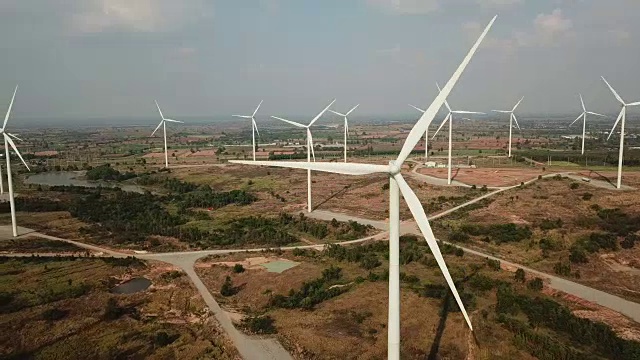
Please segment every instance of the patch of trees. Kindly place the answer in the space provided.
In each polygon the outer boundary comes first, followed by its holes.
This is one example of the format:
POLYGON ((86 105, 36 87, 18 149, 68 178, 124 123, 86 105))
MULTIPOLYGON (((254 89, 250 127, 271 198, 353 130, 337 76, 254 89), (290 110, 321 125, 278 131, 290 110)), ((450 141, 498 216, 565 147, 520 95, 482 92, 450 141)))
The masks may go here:
POLYGON ((530 339, 540 341, 537 351, 548 355, 544 356, 533 354, 538 357, 548 359, 596 359, 595 355, 615 359, 640 359, 640 343, 620 338, 608 325, 575 316, 569 309, 550 299, 517 294, 508 285, 498 288, 496 310, 499 315, 498 319, 506 327, 520 336, 525 336, 530 339), (575 357, 576 354, 567 353, 567 349, 572 347, 565 344, 532 337, 532 334, 543 334, 533 329, 544 327, 568 336, 576 347, 587 343, 592 347, 588 354, 579 354, 583 357, 575 357), (517 316, 522 313, 528 318, 528 325, 522 322, 518 323, 512 316, 517 316))
MULTIPOLYGON (((50 212, 65 211, 66 207, 64 203, 60 201, 44 197, 21 197, 15 197, 16 211, 33 212, 50 212)), ((0 205, 0 213, 10 213, 10 202, 2 202, 0 205)))
POLYGON ((274 325, 275 320, 269 315, 265 315, 263 316, 249 316, 245 318, 241 321, 241 327, 247 331, 253 334, 257 334, 261 335, 268 334, 273 334, 278 333, 274 325))
POLYGON ((112 168, 110 164, 104 164, 87 170, 85 177, 89 180, 117 181, 118 182, 126 180, 137 177, 136 173, 127 171, 128 172, 123 173, 113 168, 112 168))
POLYGON ((472 236, 485 236, 499 244, 509 242, 519 242, 528 239, 532 236, 532 230, 527 226, 519 226, 512 223, 506 224, 493 224, 489 225, 469 224, 462 225, 460 228, 461 231, 472 236))
POLYGON ((249 205, 257 200, 256 196, 243 190, 234 190, 227 192, 213 192, 209 186, 191 192, 183 193, 175 197, 174 199, 180 209, 184 210, 195 207, 204 208, 212 208, 217 209, 232 204, 241 205, 249 205))
POLYGON ((554 229, 562 228, 563 224, 562 218, 558 218, 554 220, 552 219, 547 219, 545 218, 540 221, 537 225, 541 230, 546 231, 554 229))
POLYGON ((342 268, 331 266, 323 271, 320 278, 307 282, 303 283, 301 288, 297 291, 291 289, 287 296, 278 294, 272 297, 269 304, 274 307, 292 309, 298 308, 307 310, 311 310, 318 304, 326 300, 330 299, 348 291, 349 286, 340 285, 334 286, 342 277, 342 268))
POLYGON ((601 228, 608 232, 614 233, 620 236, 625 236, 630 233, 634 233, 640 230, 640 215, 632 216, 623 212, 620 208, 604 209, 597 208, 597 214, 601 221, 601 228))
POLYGON ((88 293, 92 289, 91 285, 84 283, 72 284, 74 283, 66 283, 63 285, 55 285, 43 283, 41 287, 36 291, 28 293, 20 293, 0 292, 0 314, 12 313, 27 308, 47 304, 66 299, 78 298, 88 293))
POLYGON ((596 253, 602 250, 607 250, 614 251, 618 250, 618 240, 616 235, 611 233, 594 232, 587 236, 579 239, 570 247, 570 260, 575 263, 587 263, 587 253, 596 253))

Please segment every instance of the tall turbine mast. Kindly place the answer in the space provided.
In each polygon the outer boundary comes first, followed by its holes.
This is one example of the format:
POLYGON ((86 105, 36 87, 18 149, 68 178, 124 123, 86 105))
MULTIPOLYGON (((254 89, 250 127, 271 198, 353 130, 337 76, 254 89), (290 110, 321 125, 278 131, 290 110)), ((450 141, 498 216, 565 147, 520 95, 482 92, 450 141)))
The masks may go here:
POLYGON ((515 123, 519 130, 521 130, 517 121, 517 119, 514 113, 517 108, 523 100, 524 98, 523 96, 510 111, 508 110, 493 110, 491 111, 502 113, 506 113, 510 114, 509 135, 508 153, 508 157, 511 157, 512 141, 512 137, 513 123, 515 120, 515 123))
POLYGON ((598 113, 592 112, 587 111, 581 94, 579 94, 579 99, 580 97, 581 104, 583 111, 581 115, 568 126, 571 126, 580 119, 582 118, 583 120, 582 142, 582 149, 581 154, 584 155, 585 150, 585 146, 586 124, 586 115, 589 114, 595 115, 603 117, 607 117, 606 116, 598 113))
POLYGON ((8 182, 10 206, 12 223, 12 233, 14 237, 18 236, 14 195, 12 177, 10 155, 10 147, 16 153, 29 172, 30 171, 29 167, 21 155, 12 139, 13 138, 18 140, 22 140, 14 135, 6 132, 6 127, 14 102, 18 87, 16 86, 3 123, 0 133, 2 133, 4 140, 7 171, 7 178, 8 182))
MULTIPOLYGON (((433 139, 436 136, 445 123, 449 122, 449 132, 448 155, 448 185, 451 185, 452 179, 452 130, 453 114, 486 114, 481 112, 452 110, 446 99, 444 103, 448 111, 447 115, 435 133, 434 132, 433 139)), ((436 83, 438 90, 441 91, 440 86, 436 83)))
POLYGON ((255 119, 255 116, 260 108, 263 102, 263 100, 261 100, 259 104, 255 110, 254 110, 253 114, 249 116, 239 115, 231 115, 234 117, 249 119, 251 120, 252 124, 252 145, 253 159, 255 162, 256 158, 256 151, 255 134, 257 133, 259 137, 259 133, 255 119))
POLYGON ((155 101, 155 103, 159 112, 161 117, 161 121, 155 129, 150 136, 151 137, 155 136, 154 135, 160 127, 161 125, 163 128, 164 141, 165 159, 165 168, 168 168, 168 150, 167 146, 166 129, 166 122, 180 123, 184 123, 181 121, 165 118, 159 106, 157 101, 155 101))
POLYGON ((344 118, 344 161, 346 164, 347 160, 347 147, 348 127, 348 115, 354 111, 359 105, 360 104, 358 104, 344 114, 332 110, 328 110, 331 112, 344 118))
POLYGON ((625 129, 626 111, 627 107, 637 106, 640 105, 640 101, 631 103, 626 103, 607 81, 603 76, 602 78, 603 80, 609 88, 614 95, 617 100, 621 103, 621 110, 613 127, 607 139, 609 140, 618 124, 622 119, 621 126, 620 134, 619 157, 618 171, 617 184, 616 188, 620 189, 621 187, 622 171, 623 161, 624 145, 625 129))
POLYGON ((401 173, 402 166, 436 115, 475 53, 477 49, 495 21, 495 16, 484 30, 453 75, 412 129, 405 141, 398 157, 395 161, 390 161, 388 165, 380 165, 356 163, 325 163, 270 161, 229 161, 233 163, 250 165, 271 166, 312 170, 349 175, 367 175, 377 173, 383 173, 389 175, 389 286, 388 341, 388 359, 396 360, 400 359, 400 289, 399 252, 400 222, 399 215, 400 209, 399 196, 402 194, 436 261, 471 331, 472 324, 442 255, 422 205, 419 199, 404 179, 401 173))
MULTIPOLYGON (((288 123, 297 127, 306 129, 307 162, 311 163, 311 158, 312 156, 315 163, 315 155, 312 134, 310 128, 333 104, 336 100, 335 99, 317 115, 312 120, 308 125, 304 125, 296 122, 275 116, 271 116, 272 118, 288 123)), ((311 184, 311 169, 307 169, 307 176, 308 182, 307 191, 307 203, 308 213, 312 212, 311 184)))

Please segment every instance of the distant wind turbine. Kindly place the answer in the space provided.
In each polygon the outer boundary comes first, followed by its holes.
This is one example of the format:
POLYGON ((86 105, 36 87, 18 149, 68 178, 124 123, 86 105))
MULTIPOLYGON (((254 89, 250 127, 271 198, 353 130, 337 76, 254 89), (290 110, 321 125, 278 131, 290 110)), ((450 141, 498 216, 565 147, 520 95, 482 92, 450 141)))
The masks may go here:
POLYGON ((155 129, 150 136, 151 137, 155 136, 154 135, 160 127, 161 125, 163 128, 164 141, 165 157, 165 167, 168 168, 168 151, 167 147, 166 128, 166 122, 180 123, 184 123, 182 121, 174 120, 165 118, 156 100, 155 103, 161 116, 161 121, 157 127, 155 129))
POLYGON ((344 118, 344 161, 346 164, 347 160, 347 147, 348 127, 348 115, 354 111, 359 105, 360 104, 358 104, 344 114, 332 110, 328 110, 331 112, 344 118))
POLYGON ((256 114, 260 108, 263 102, 263 100, 261 100, 259 104, 255 110, 252 115, 248 116, 240 115, 232 115, 232 116, 240 118, 250 119, 252 123, 252 140, 253 158, 254 162, 256 159, 256 150, 255 135, 257 132, 259 137, 259 133, 255 119, 256 114))
POLYGON ((7 170, 10 204, 12 224, 12 232, 14 237, 18 237, 14 194, 11 169, 10 152, 10 147, 13 149, 27 169, 30 170, 27 164, 16 147, 12 139, 13 138, 21 141, 21 139, 14 135, 6 132, 7 123, 10 115, 17 91, 18 87, 16 85, 12 98, 5 116, 4 122, 2 127, 0 130, 4 139, 7 170))
MULTIPOLYGON (((429 134, 428 127, 427 128, 425 131, 425 165, 428 160, 428 132, 429 134)), ((413 105, 409 104, 411 107, 424 114, 425 112, 426 111, 422 109, 413 105)))
POLYGON ((602 78, 603 80, 612 92, 617 100, 621 103, 622 108, 612 129, 607 139, 608 141, 613 134, 613 132, 622 118, 620 134, 619 157, 618 173, 617 184, 617 188, 620 189, 621 187, 622 169, 623 161, 624 143, 625 131, 626 109, 627 107, 636 106, 640 105, 640 101, 631 103, 625 103, 624 101, 606 80, 603 76, 602 78))
MULTIPOLYGON (((452 110, 446 99, 444 103, 448 111, 447 115, 439 127, 434 134, 432 138, 433 139, 447 122, 449 123, 449 133, 448 156, 448 185, 450 185, 452 181, 452 130, 453 114, 486 114, 481 112, 464 111, 456 110, 457 111, 452 110)), ((438 84, 436 82, 439 92, 441 90, 438 84)))
POLYGON ((515 123, 519 130, 521 130, 517 121, 516 117, 514 113, 516 109, 523 100, 524 98, 523 96, 518 103, 514 106, 512 110, 508 111, 509 110, 493 110, 491 111, 502 113, 506 113, 510 114, 509 135, 508 156, 509 157, 511 157, 512 139, 512 135, 513 123, 515 120, 515 123))
POLYGON ((358 163, 325 163, 270 161, 230 161, 233 163, 250 165, 271 166, 312 170, 349 175, 367 175, 377 173, 387 174, 389 178, 389 280, 388 337, 388 359, 396 360, 400 359, 400 275, 399 269, 400 201, 401 192, 417 224, 426 240, 437 263, 468 325, 472 330, 472 324, 449 272, 430 225, 421 202, 402 176, 401 169, 404 163, 438 112, 494 22, 495 16, 484 30, 479 38, 465 57, 450 79, 409 133, 397 159, 386 165, 381 165, 358 163))
MULTIPOLYGON (((312 120, 308 125, 304 125, 299 123, 275 116, 271 116, 272 118, 288 123, 297 127, 304 128, 306 129, 307 160, 307 162, 311 163, 311 156, 313 156, 313 160, 315 163, 315 155, 312 135, 310 129, 311 126, 333 105, 336 100, 335 99, 317 115, 312 120)), ((312 212, 311 185, 311 169, 308 169, 307 173, 308 183, 308 191, 307 198, 308 212, 312 212)))
POLYGON ((592 112, 587 111, 581 94, 579 94, 579 96, 581 103, 583 111, 581 115, 568 126, 571 126, 581 118, 583 119, 583 123, 582 142, 582 155, 584 155, 585 147, 586 122, 586 115, 589 114, 595 115, 603 117, 607 117, 606 116, 598 113, 592 112))

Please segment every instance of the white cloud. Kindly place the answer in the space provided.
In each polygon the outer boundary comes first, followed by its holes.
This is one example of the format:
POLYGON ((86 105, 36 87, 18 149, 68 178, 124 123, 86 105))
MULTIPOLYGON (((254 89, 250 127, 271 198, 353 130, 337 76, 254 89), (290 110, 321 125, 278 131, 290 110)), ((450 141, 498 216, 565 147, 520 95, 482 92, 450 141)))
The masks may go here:
POLYGON ((550 14, 539 14, 534 21, 534 40, 541 45, 554 45, 566 38, 572 35, 572 31, 573 25, 572 21, 564 16, 561 9, 556 9, 550 14))
POLYGON ((426 14, 435 11, 439 9, 439 4, 438 0, 365 0, 368 4, 382 9, 389 12, 400 14, 426 14))
POLYGON ((85 33, 95 33, 111 31, 159 32, 177 28, 184 24, 189 17, 202 17, 202 4, 200 0, 187 3, 169 0, 85 0, 79 3, 79 10, 72 15, 72 27, 76 32, 85 33))

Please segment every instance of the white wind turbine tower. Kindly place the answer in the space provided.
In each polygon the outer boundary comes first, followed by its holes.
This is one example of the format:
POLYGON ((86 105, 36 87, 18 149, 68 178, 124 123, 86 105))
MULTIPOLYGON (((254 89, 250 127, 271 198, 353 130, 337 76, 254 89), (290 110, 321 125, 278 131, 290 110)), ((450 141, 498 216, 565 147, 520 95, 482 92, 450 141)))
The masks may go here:
POLYGON ((240 115, 232 115, 232 116, 240 118, 250 119, 252 123, 252 140, 253 158, 254 162, 256 159, 256 155, 255 151, 256 147, 255 139, 255 135, 257 132, 259 137, 259 133, 255 119, 255 116, 260 108, 263 102, 263 100, 261 100, 259 104, 255 110, 252 115, 248 116, 240 115))
MULTIPOLYGON (((273 118, 288 123, 297 127, 304 128, 306 129, 307 160, 309 164, 311 161, 311 155, 315 163, 315 156, 314 149, 313 140, 310 128, 333 104, 336 100, 335 99, 317 115, 312 120, 308 125, 304 125, 299 123, 275 116, 270 116, 273 118)), ((312 212, 311 185, 311 169, 307 169, 308 187, 308 192, 307 196, 308 204, 308 213, 312 212)))
MULTIPOLYGON (((428 126, 427 129, 425 131, 425 165, 428 159, 428 126)), ((422 109, 413 105, 409 104, 409 106, 410 106, 418 111, 419 111, 424 114, 425 112, 426 111, 422 109)))
POLYGON ((582 142, 582 155, 584 155, 585 147, 586 122, 586 115, 589 114, 595 115, 603 117, 607 117, 606 116, 598 113, 587 111, 582 97, 580 93, 579 96, 581 103, 583 111, 581 115, 568 126, 571 126, 581 118, 583 119, 583 123, 582 142))
POLYGON ((182 121, 174 120, 165 118, 156 100, 155 103, 161 116, 161 121, 157 127, 155 129, 150 136, 151 137, 155 136, 154 135, 161 126, 163 127, 164 142, 165 158, 165 167, 168 168, 168 151, 167 147, 166 128, 166 122, 180 123, 184 123, 182 121))
MULTIPOLYGON (((448 111, 447 115, 439 127, 433 135, 432 139, 435 138, 439 131, 441 130, 445 123, 449 122, 449 132, 448 155, 448 185, 450 185, 452 181, 452 130, 453 114, 486 114, 481 112, 463 111, 457 110, 453 111, 446 100, 444 103, 448 111)), ((438 84, 436 82, 439 92, 441 90, 438 84)))
POLYGON ((344 118, 344 161, 346 164, 347 160, 347 146, 348 126, 348 115, 354 111, 359 105, 360 104, 357 104, 345 114, 340 113, 332 110, 328 110, 331 112, 344 118))
POLYGON ((365 175, 377 173, 388 174, 390 183, 389 192, 389 288, 388 339, 388 360, 398 360, 400 356, 400 309, 399 246, 400 224, 399 213, 401 193, 427 242, 468 325, 472 329, 471 323, 440 250, 425 213, 421 202, 402 176, 401 169, 403 164, 410 154, 439 110, 473 56, 480 44, 495 21, 494 17, 483 32, 445 86, 411 130, 404 144, 398 157, 395 161, 390 161, 388 165, 380 165, 357 163, 325 163, 270 161, 230 161, 234 163, 250 165, 272 166, 312 170, 351 175, 365 175))
POLYGON ((523 100, 524 98, 523 96, 518 103, 514 106, 512 110, 509 111, 505 110, 493 110, 491 111, 502 113, 506 113, 510 114, 509 135, 508 156, 509 157, 511 157, 512 137, 513 122, 515 121, 515 123, 519 130, 521 130, 517 121, 516 117, 514 113, 516 109, 523 100))
POLYGON ((622 118, 620 134, 619 157, 618 173, 617 182, 617 188, 620 189, 621 185, 622 170, 623 160, 624 142, 625 132, 626 108, 630 106, 636 106, 640 105, 640 101, 631 103, 625 103, 624 101, 605 79, 606 78, 602 77, 603 81, 605 82, 616 98, 620 102, 622 107, 620 112, 614 125, 607 139, 608 140, 612 136, 613 132, 622 118))
POLYGON ((18 137, 5 131, 17 91, 18 86, 16 86, 4 120, 3 126, 0 130, 4 139, 5 151, 7 170, 9 194, 12 224, 12 232, 14 237, 18 237, 14 197, 10 156, 10 147, 13 149, 27 169, 30 170, 14 143, 12 139, 13 138, 20 140, 18 137))

